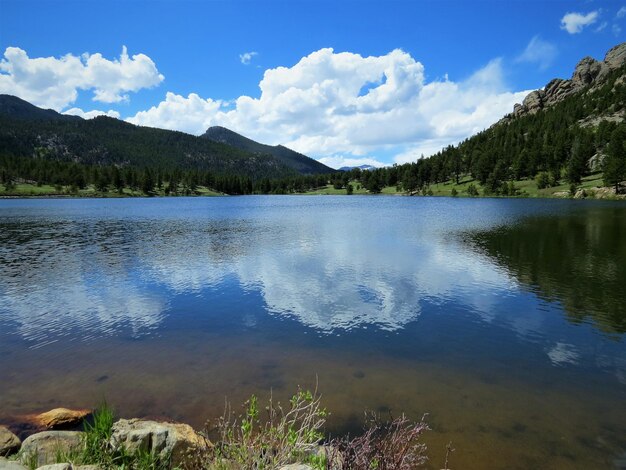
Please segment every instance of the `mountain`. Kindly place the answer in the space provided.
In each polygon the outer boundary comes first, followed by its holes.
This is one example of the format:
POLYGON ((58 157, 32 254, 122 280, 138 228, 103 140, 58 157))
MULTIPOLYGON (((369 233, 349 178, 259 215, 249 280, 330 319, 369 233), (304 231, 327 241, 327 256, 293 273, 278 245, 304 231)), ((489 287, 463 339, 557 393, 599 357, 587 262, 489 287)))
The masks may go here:
POLYGON ((48 120, 71 121, 81 120, 81 118, 77 116, 63 115, 51 109, 45 109, 39 108, 26 101, 12 95, 0 94, 0 115, 5 116, 9 116, 16 119, 27 120, 48 120))
POLYGON ((212 126, 201 137, 210 141, 229 145, 236 148, 252 153, 259 156, 272 156, 288 167, 293 169, 302 174, 316 174, 331 173, 335 170, 313 159, 281 145, 273 146, 262 144, 221 126, 212 126))
POLYGON ((243 176, 255 179, 266 178, 279 178, 296 175, 295 165, 289 166, 281 159, 272 155, 261 155, 212 140, 174 131, 138 126, 116 119, 104 116, 86 120, 79 117, 62 115, 52 110, 44 110, 14 96, 0 95, 0 156, 25 159, 32 158, 89 165, 143 168, 151 168, 210 171, 216 174, 226 174, 243 176))
POLYGON ((337 171, 349 171, 355 169, 359 169, 363 171, 367 171, 374 170, 377 168, 371 165, 363 164, 365 165, 355 166, 346 166, 342 167, 337 171))

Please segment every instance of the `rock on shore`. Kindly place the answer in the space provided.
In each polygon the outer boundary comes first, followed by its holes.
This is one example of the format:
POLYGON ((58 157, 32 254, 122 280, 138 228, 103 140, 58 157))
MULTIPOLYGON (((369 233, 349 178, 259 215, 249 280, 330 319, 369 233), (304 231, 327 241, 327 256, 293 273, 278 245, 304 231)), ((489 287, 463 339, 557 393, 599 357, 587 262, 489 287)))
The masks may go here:
POLYGON ((123 446, 131 453, 142 451, 153 453, 163 459, 170 458, 172 466, 176 467, 185 463, 189 455, 201 452, 207 448, 207 442, 188 425, 180 423, 166 423, 137 419, 122 419, 114 423, 112 430, 111 445, 115 447, 123 446))
POLYGON ((60 453, 70 454, 79 450, 82 442, 82 433, 75 431, 46 431, 29 436, 23 443, 21 449, 21 455, 20 459, 23 464, 28 464, 31 459, 36 459, 37 466, 49 465, 57 462, 57 455, 60 453))
POLYGON ((7 456, 16 453, 20 449, 21 443, 20 439, 16 436, 4 426, 0 426, 0 456, 7 456))

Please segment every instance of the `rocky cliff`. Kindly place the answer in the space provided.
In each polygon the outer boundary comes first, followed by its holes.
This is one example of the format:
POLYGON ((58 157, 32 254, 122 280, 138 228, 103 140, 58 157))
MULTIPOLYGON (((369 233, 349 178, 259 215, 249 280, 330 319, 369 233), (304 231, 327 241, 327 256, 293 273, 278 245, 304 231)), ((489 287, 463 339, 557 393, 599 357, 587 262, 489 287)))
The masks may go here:
POLYGON ((528 94, 521 104, 516 104, 512 113, 504 117, 503 121, 507 122, 518 117, 530 114, 534 114, 559 102, 568 96, 589 89, 594 89, 601 85, 608 74, 626 64, 626 43, 622 43, 608 50, 603 61, 598 61, 590 57, 583 58, 576 66, 571 79, 562 79, 556 78, 552 80, 542 89, 536 90, 528 94))

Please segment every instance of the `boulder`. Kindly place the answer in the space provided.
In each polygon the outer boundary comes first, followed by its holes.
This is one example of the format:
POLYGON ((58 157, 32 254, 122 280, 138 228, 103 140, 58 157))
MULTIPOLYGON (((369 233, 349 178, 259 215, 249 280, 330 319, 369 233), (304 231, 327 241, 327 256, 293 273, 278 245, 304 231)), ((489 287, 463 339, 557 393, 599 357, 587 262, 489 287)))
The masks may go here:
POLYGON ((314 470, 312 469, 314 468, 309 465, 305 464, 295 463, 296 464, 291 464, 280 467, 279 470, 314 470))
POLYGON ((581 88, 591 84, 596 78, 600 74, 603 64, 590 57, 585 57, 576 65, 571 82, 577 87, 581 88))
POLYGON ((37 466, 41 466, 56 463, 56 459, 59 453, 70 454, 79 450, 82 443, 82 433, 74 431, 47 431, 34 434, 25 439, 21 448, 21 459, 22 463, 27 464, 31 462, 31 459, 36 459, 37 466))
POLYGON ((543 106, 543 102, 542 98, 543 92, 542 90, 535 90, 528 94, 523 101, 522 107, 529 113, 533 114, 539 111, 543 106))
POLYGON ((21 462, 9 460, 3 457, 0 457, 0 470, 28 470, 28 468, 20 463, 21 462))
POLYGON ((606 54, 604 59, 604 63, 611 69, 615 69, 621 67, 626 61, 626 43, 622 43, 616 46, 615 46, 609 50, 606 54))
POLYGON ((19 450, 21 443, 20 439, 16 436, 4 426, 0 426, 0 456, 7 456, 15 453, 19 450))
POLYGON ((167 423, 136 419, 122 419, 114 423, 112 430, 111 445, 115 448, 124 447, 130 453, 141 451, 153 453, 163 459, 170 458, 172 467, 182 466, 186 467, 196 457, 207 449, 207 442, 188 425, 179 423, 167 423))
POLYGON ((557 103, 566 97, 578 91, 580 88, 576 87, 573 81, 560 79, 554 79, 546 85, 542 103, 543 107, 551 106, 557 103))
POLYGON ((40 414, 35 417, 36 421, 40 423, 43 427, 51 429, 78 425, 88 416, 93 412, 87 409, 79 409, 75 410, 64 408, 57 408, 40 414))

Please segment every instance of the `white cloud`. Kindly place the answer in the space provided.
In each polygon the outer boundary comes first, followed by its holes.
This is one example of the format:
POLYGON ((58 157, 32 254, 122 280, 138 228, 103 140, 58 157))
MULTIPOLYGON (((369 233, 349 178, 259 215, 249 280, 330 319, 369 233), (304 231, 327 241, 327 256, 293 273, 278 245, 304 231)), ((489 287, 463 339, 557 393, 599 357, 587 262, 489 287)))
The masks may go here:
POLYGON ((124 46, 119 59, 107 60, 100 53, 77 56, 68 54, 59 58, 52 57, 30 58, 24 50, 16 47, 8 47, 4 53, 4 59, 0 60, 0 92, 15 95, 38 106, 57 110, 61 110, 73 103, 77 98, 79 90, 93 90, 93 100, 108 103, 118 102, 128 99, 127 92, 133 92, 158 85, 165 78, 158 71, 153 61, 144 54, 129 56, 124 46))
POLYGON ((612 27, 612 31, 615 36, 618 36, 621 32, 622 30, 620 26, 616 24, 613 24, 612 27))
POLYGON ((606 21, 602 23, 593 31, 597 33, 603 31, 608 26, 608 22, 607 23, 606 21))
POLYGON ((91 119, 102 115, 111 117, 119 119, 120 117, 120 113, 114 110, 104 111, 99 110, 83 111, 82 109, 74 107, 67 110, 62 113, 68 115, 73 115, 78 116, 84 119, 91 119))
POLYGON ((626 6, 622 6, 618 11, 616 14, 616 18, 620 19, 626 16, 626 6))
POLYGON ((252 52, 246 52, 242 54, 239 55, 240 60, 242 64, 246 65, 250 64, 250 63, 253 58, 253 57, 258 55, 258 53, 254 51, 250 51, 252 52))
POLYGON ((524 51, 516 58, 516 62, 537 63, 540 69, 545 70, 551 65, 557 54, 557 47, 550 42, 542 40, 539 36, 534 36, 528 44, 524 51))
POLYGON ((168 92, 164 101, 153 107, 148 110, 139 112, 133 117, 126 120, 132 123, 139 125, 184 131, 193 134, 198 134, 202 133, 209 127, 217 123, 216 118, 218 112, 224 103, 220 101, 215 101, 211 99, 203 99, 196 94, 192 93, 185 97, 168 92))
POLYGON ((576 34, 581 32, 587 26, 596 22, 599 15, 599 11, 593 11, 585 15, 585 14, 574 12, 565 14, 561 20, 561 29, 566 30, 570 34, 576 34))
POLYGON ((204 99, 193 93, 187 97, 168 93, 165 100, 149 110, 138 113, 128 120, 136 124, 176 129, 198 134, 211 125, 222 125, 256 140, 270 144, 282 144, 316 158, 326 158, 328 162, 341 162, 351 158, 366 159, 383 150, 388 154, 402 151, 415 143, 437 140, 445 144, 461 140, 487 127, 512 110, 514 104, 522 100, 526 92, 514 93, 507 91, 500 59, 495 59, 466 80, 455 82, 449 80, 426 82, 423 65, 403 50, 394 50, 385 55, 365 57, 349 52, 336 53, 330 48, 313 52, 291 67, 280 67, 266 70, 260 84, 260 97, 239 96, 230 107, 220 100, 204 99))

